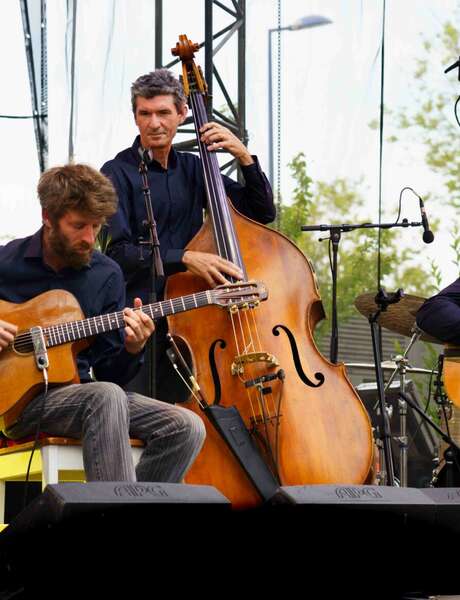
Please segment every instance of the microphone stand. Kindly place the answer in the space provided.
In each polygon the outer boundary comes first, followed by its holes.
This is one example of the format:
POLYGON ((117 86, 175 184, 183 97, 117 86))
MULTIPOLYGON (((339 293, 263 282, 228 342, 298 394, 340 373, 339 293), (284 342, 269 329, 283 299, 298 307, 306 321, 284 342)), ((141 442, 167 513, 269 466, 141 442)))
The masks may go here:
MULTIPOLYGON (((164 273, 163 265, 160 253, 160 245, 157 232, 156 222, 154 216, 148 178, 146 151, 145 150, 139 166, 139 171, 142 181, 142 191, 144 195, 144 199, 147 218, 143 223, 149 232, 149 237, 148 241, 140 241, 138 244, 147 246, 151 251, 151 256, 149 274, 149 303, 152 304, 157 301, 156 284, 159 278, 164 279, 164 273)), ((149 358, 148 373, 148 394, 150 398, 156 398, 156 388, 155 372, 156 364, 156 336, 154 332, 148 341, 148 354, 149 358)), ((143 256, 141 252, 141 260, 143 260, 143 256)))
POLYGON ((381 313, 387 310, 389 305, 398 302, 404 296, 403 292, 400 288, 394 293, 387 293, 381 288, 375 297, 375 301, 379 309, 374 313, 369 315, 369 323, 371 328, 371 332, 377 388, 381 418, 381 424, 379 428, 379 436, 383 446, 384 466, 381 470, 382 476, 382 484, 386 486, 387 482, 391 486, 395 486, 394 468, 393 457, 391 447, 391 429, 385 394, 382 365, 381 346, 380 333, 378 325, 378 319, 381 313))
POLYGON ((456 68, 458 68, 458 81, 460 81, 460 57, 459 55, 459 59, 454 63, 445 69, 444 72, 445 74, 456 68))
POLYGON ((379 224, 368 223, 358 224, 323 225, 301 226, 301 231, 330 231, 330 238, 320 238, 319 241, 330 240, 332 245, 332 262, 331 266, 332 282, 332 299, 331 322, 330 361, 337 365, 338 357, 338 327, 337 304, 337 277, 338 267, 337 269, 339 244, 342 232, 349 232, 358 229, 365 229, 374 228, 389 229, 395 227, 416 227, 423 226, 423 222, 410 222, 404 218, 401 223, 379 224))

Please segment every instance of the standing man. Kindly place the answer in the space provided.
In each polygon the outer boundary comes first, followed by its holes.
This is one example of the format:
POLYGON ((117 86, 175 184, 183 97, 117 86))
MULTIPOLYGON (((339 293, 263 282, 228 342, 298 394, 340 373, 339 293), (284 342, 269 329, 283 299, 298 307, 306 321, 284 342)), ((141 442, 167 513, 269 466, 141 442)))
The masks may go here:
MULTIPOLYGON (((207 201, 200 158, 193 154, 175 151, 172 146, 178 127, 185 121, 188 111, 185 94, 179 81, 167 69, 160 69, 138 78, 131 87, 132 110, 139 133, 131 147, 122 151, 112 160, 105 163, 101 169, 112 181, 119 197, 119 210, 110 220, 105 236, 107 252, 122 268, 126 282, 128 299, 139 296, 144 302, 148 299, 150 255, 139 242, 149 237, 145 227, 146 216, 139 165, 145 150, 149 154, 148 178, 160 246, 160 250, 166 276, 187 270, 203 278, 210 287, 226 282, 226 276, 240 278, 244 275, 236 265, 214 254, 185 250, 186 246, 200 229, 207 201)), ((275 218, 275 210, 271 188, 255 156, 251 156, 241 141, 226 128, 211 121, 202 127, 200 134, 209 151, 224 149, 238 160, 245 179, 245 187, 227 177, 223 177, 225 189, 236 209, 245 215, 262 223, 269 223, 275 218)), ((157 345, 156 378, 158 383, 156 396, 160 399, 171 402, 178 400, 179 388, 173 390, 175 377, 165 355, 167 325, 161 322, 156 331, 157 345)), ((146 367, 142 380, 134 383, 134 390, 139 384, 143 390, 148 384, 146 367)), ((161 298, 165 282, 158 282, 156 292, 161 298)))
MULTIPOLYGON (((34 434, 39 422, 41 429, 51 435, 74 437, 82 440, 84 465, 87 480, 180 482, 201 448, 204 438, 204 426, 200 419, 190 411, 132 393, 126 393, 120 386, 134 376, 139 368, 145 344, 154 329, 153 321, 142 311, 125 308, 125 286, 120 268, 112 259, 93 249, 102 224, 117 210, 117 198, 111 182, 102 174, 88 166, 75 164, 50 169, 41 176, 38 187, 43 217, 43 227, 32 236, 15 240, 0 248, 0 299, 20 304, 50 290, 65 290, 75 295, 86 318, 123 310, 125 329, 97 335, 93 344, 77 356, 80 383, 50 388, 46 396, 38 395, 25 408, 17 421, 5 431, 7 436, 14 439, 34 434), (130 437, 141 438, 146 446, 135 472, 129 441, 130 437), (90 370, 94 373, 96 381, 92 381, 90 370)), ((0 323, 0 354, 13 351, 10 347, 18 330, 3 314, 0 323)), ((137 297, 133 302, 138 309, 143 304, 137 297)))

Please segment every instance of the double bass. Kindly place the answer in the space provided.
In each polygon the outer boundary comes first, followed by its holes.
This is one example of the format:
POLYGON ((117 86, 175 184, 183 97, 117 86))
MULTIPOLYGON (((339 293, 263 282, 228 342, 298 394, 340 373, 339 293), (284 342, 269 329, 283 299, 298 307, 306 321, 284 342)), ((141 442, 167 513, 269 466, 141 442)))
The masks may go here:
MULTIPOLYGON (((268 289, 269 297, 265 302, 248 306, 243 310, 220 312, 210 307, 192 316, 168 317, 169 332, 180 348, 185 348, 196 380, 207 403, 213 407, 237 410, 249 435, 277 485, 334 484, 363 484, 370 473, 373 454, 372 430, 367 412, 346 374, 344 364, 332 364, 318 351, 312 332, 324 313, 312 265, 296 245, 283 235, 238 213, 226 197, 216 154, 208 151, 197 135, 208 203, 207 217, 202 227, 188 245, 187 250, 216 253, 239 266, 247 279, 261 280, 268 289)), ((184 405, 201 416, 205 423, 207 435, 203 448, 186 476, 186 483, 213 485, 223 493, 236 508, 255 507, 265 499, 202 406, 191 398, 184 405)), ((182 59, 182 79, 197 131, 208 121, 206 110, 206 83, 193 59, 198 47, 182 35, 172 52, 182 59)), ((165 293, 167 297, 182 296, 206 289, 206 281, 188 272, 169 276, 165 293)))

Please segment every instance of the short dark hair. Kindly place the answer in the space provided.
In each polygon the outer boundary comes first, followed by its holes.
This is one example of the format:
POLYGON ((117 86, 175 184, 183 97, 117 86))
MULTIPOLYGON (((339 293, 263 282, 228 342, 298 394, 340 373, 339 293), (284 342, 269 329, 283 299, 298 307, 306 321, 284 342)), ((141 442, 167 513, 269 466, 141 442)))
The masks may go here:
POLYGON ((96 219, 101 218, 105 219, 111 216, 116 212, 118 202, 116 192, 110 180, 101 173, 88 165, 80 164, 69 164, 48 169, 41 175, 37 189, 40 202, 42 209, 46 211, 51 221, 56 223, 68 210, 75 210, 96 219))
POLYGON ((138 77, 131 87, 131 97, 133 114, 136 114, 136 100, 138 96, 149 99, 159 95, 172 95, 176 109, 179 113, 187 102, 183 87, 179 80, 167 69, 158 69, 154 71, 138 77))

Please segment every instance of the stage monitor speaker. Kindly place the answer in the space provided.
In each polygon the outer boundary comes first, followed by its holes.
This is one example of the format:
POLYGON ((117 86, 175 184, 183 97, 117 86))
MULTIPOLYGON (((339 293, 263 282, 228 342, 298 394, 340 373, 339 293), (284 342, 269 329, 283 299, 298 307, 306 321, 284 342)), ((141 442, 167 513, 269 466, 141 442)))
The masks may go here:
MULTIPOLYGON (((436 433, 423 419, 420 415, 409 406, 407 406, 406 428, 408 440, 408 487, 423 488, 428 486, 432 480, 434 465, 433 461, 438 455, 439 440, 436 433)), ((398 402, 398 396, 400 388, 399 382, 394 381, 386 393, 386 400, 392 408, 390 423, 392 438, 391 442, 394 461, 395 476, 399 481, 399 454, 400 450, 397 438, 400 434, 400 422, 398 402)), ((372 382, 358 385, 356 389, 362 400, 370 417, 372 426, 376 429, 381 427, 379 402, 376 384, 372 382)), ((422 409, 424 408, 419 400, 414 383, 408 379, 406 386, 406 394, 422 409)))
POLYGON ((436 507, 436 523, 440 530, 450 537, 455 536, 456 543, 460 543, 458 539, 460 535, 460 488, 428 488, 421 491, 435 503, 436 507))
POLYGON ((225 510, 231 507, 230 501, 214 488, 209 486, 146 482, 89 482, 87 483, 65 483, 48 485, 42 494, 36 498, 16 517, 5 531, 8 537, 24 533, 30 533, 31 529, 54 526, 72 519, 104 516, 129 517, 159 513, 173 508, 177 512, 181 510, 225 510))
MULTIPOLYGON (((212 486, 163 483, 92 482, 88 483, 65 483, 47 486, 41 495, 32 501, 0 534, 0 564, 5 569, 0 575, 7 587, 26 587, 29 593, 39 581, 50 591, 46 584, 47 576, 52 583, 55 573, 60 573, 66 580, 80 583, 79 593, 91 595, 94 589, 84 588, 89 580, 104 582, 102 593, 118 593, 117 584, 121 575, 138 573, 140 578, 130 577, 135 590, 145 592, 144 584, 152 588, 152 577, 176 577, 177 561, 187 563, 180 568, 187 570, 196 552, 209 549, 210 527, 221 520, 225 521, 231 513, 231 502, 212 486)), ((5 592, 0 586, 0 593, 5 592)))
POLYGON ((332 531, 339 530, 367 535, 373 531, 377 532, 384 525, 385 535, 405 533, 409 527, 416 529, 421 521, 433 527, 435 523, 435 502, 420 490, 412 488, 404 488, 370 485, 345 485, 325 485, 281 486, 271 501, 272 505, 288 515, 302 516, 303 521, 313 527, 318 526, 332 531))
POLYGON ((401 598, 405 592, 426 593, 425 598, 429 595, 458 593, 460 589, 455 560, 460 538, 460 489, 451 492, 451 499, 442 498, 446 490, 432 490, 366 485, 311 485, 307 486, 282 486, 272 501, 271 526, 284 533, 278 536, 278 547, 289 547, 289 531, 298 541, 299 552, 305 553, 301 557, 293 556, 300 567, 316 573, 327 563, 331 576, 324 579, 324 597, 328 597, 332 588, 341 592, 343 598, 350 597, 382 598, 401 598), (367 577, 366 587, 361 587, 360 577, 367 577), (444 570, 444 563, 452 562, 448 570, 444 570), (314 558, 310 561, 310 552, 314 552, 314 558), (432 559, 438 555, 439 561, 432 559))

